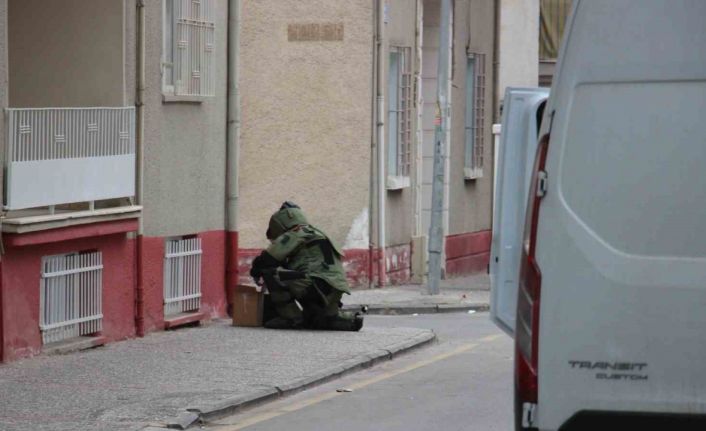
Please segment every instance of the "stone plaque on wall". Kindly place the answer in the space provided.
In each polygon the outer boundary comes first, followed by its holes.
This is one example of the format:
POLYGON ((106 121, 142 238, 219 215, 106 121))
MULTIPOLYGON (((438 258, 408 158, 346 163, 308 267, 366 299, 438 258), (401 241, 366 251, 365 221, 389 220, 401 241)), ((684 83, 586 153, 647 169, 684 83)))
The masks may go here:
POLYGON ((344 27, 344 23, 297 23, 297 24, 288 24, 288 41, 293 42, 329 41, 343 41, 344 27))

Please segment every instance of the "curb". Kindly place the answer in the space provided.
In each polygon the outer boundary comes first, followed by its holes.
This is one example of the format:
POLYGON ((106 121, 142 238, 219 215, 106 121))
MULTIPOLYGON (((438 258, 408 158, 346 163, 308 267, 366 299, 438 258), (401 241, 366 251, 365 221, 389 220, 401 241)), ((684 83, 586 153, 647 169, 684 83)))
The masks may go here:
MULTIPOLYGON (((471 303, 464 305, 448 304, 426 305, 410 305, 406 306, 378 304, 368 305, 367 315, 400 315, 423 314, 448 313, 459 312, 466 312, 471 311, 482 312, 489 311, 490 308, 488 303, 471 303)), ((361 304, 350 305, 343 305, 342 309, 348 311, 353 311, 360 310, 361 304)))
POLYGON ((363 369, 368 368, 381 362, 391 360, 399 355, 421 347, 432 342, 436 339, 436 334, 430 330, 425 330, 412 338, 403 342, 376 351, 372 353, 353 358, 339 365, 328 368, 312 375, 301 378, 276 386, 216 403, 191 407, 179 415, 168 419, 164 423, 164 428, 145 427, 142 431, 164 429, 178 429, 185 430, 195 424, 207 422, 234 414, 244 408, 275 400, 284 396, 293 394, 363 369))

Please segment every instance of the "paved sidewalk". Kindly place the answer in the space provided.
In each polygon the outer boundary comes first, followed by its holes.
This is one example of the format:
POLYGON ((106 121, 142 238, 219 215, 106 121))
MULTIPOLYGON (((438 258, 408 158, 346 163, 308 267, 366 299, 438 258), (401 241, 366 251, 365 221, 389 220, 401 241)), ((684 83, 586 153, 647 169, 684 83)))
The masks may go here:
POLYGON ((294 331, 278 331, 259 328, 233 328, 227 320, 219 320, 204 326, 150 334, 144 338, 115 343, 96 349, 59 356, 44 356, 0 366, 0 431, 25 430, 137 430, 149 425, 154 428, 190 424, 199 417, 221 416, 246 403, 271 399, 332 377, 393 357, 398 353, 433 340, 434 334, 427 330, 408 328, 378 328, 366 326, 360 332, 294 331))
MULTIPOLYGON (((31 429, 40 431, 91 430, 129 431, 148 428, 152 430, 197 424, 198 420, 221 416, 249 403, 265 401, 383 360, 390 359, 399 353, 434 340, 432 331, 410 328, 378 328, 366 326, 359 333, 316 331, 276 331, 259 328, 233 328, 228 320, 218 320, 203 326, 150 334, 144 338, 115 343, 92 350, 57 356, 44 356, 0 366, 0 430, 11 431, 31 429)), ((489 285, 487 274, 442 281, 440 295, 427 295, 425 285, 390 286, 383 289, 355 290, 352 295, 344 295, 345 306, 351 308, 368 305, 372 314, 405 314, 488 309, 489 285)))
POLYGON ((356 290, 350 295, 344 295, 342 300, 345 308, 354 309, 366 304, 369 308, 369 314, 403 314, 470 311, 485 311, 489 309, 490 285, 488 274, 478 274, 464 277, 442 280, 440 284, 440 293, 436 295, 428 295, 426 285, 412 285, 392 286, 379 289, 366 289, 356 290))

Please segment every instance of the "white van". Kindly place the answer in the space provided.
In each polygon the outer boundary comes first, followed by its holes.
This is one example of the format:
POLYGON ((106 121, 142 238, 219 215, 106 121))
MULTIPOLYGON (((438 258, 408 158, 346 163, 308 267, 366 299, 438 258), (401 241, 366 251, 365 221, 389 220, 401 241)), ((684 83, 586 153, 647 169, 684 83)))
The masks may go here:
MULTIPOLYGON (((516 421, 518 430, 641 429, 649 425, 666 431, 706 429, 706 289, 706 0, 574 0, 549 100, 544 111, 530 189, 521 252, 516 322, 503 322, 515 336, 516 421)), ((515 296, 516 283, 494 283, 494 300, 515 296)))

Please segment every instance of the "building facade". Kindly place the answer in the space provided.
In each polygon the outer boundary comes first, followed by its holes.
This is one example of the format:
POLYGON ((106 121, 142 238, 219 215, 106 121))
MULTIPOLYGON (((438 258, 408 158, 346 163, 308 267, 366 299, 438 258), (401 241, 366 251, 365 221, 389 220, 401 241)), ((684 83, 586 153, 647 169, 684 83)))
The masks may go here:
POLYGON ((226 263, 225 160, 228 5, 227 0, 168 0, 164 1, 108 0, 3 0, 0 4, 0 57, 0 101, 5 112, 1 125, 4 169, 0 301, 0 356, 4 362, 26 357, 48 349, 89 347, 195 321, 226 316, 225 267, 226 263))
POLYGON ((106 0, 53 2, 8 0, 0 3, 2 35, 2 106, 4 110, 2 125, 4 169, 2 235, 3 245, 0 308, 2 359, 8 361, 40 353, 42 346, 85 335, 84 343, 95 344, 134 336, 136 234, 138 230, 141 207, 131 200, 135 186, 135 129, 134 74, 127 62, 130 36, 126 26, 129 10, 126 3, 106 0))
MULTIPOLYGON (((427 238, 430 222, 437 70, 440 1, 390 0, 383 3, 358 0, 349 2, 245 2, 243 7, 242 82, 242 106, 240 225, 241 266, 243 270, 266 243, 263 227, 279 203, 287 199, 299 203, 316 223, 344 247, 350 280, 357 285, 381 285, 425 280, 427 238)), ((490 240, 492 173, 491 132, 495 99, 496 24, 499 2, 457 0, 449 24, 452 29, 450 80, 452 110, 448 134, 445 140, 444 233, 446 239, 444 269, 450 277, 486 269, 490 240)))
MULTIPOLYGON (((429 228, 439 33, 439 0, 257 0, 0 0, 0 123, 3 203, 0 269, 0 360, 7 362, 48 351, 80 349, 228 315, 228 291, 246 278, 251 260, 267 243, 264 235, 269 217, 285 199, 299 203, 311 220, 345 249, 345 265, 351 284, 361 288, 425 280, 429 228)), ((444 142, 446 171, 444 183, 444 268, 446 277, 485 270, 489 253, 493 179, 491 131, 497 99, 498 22, 502 16, 499 1, 455 0, 451 17, 450 73, 451 119, 444 142)))

